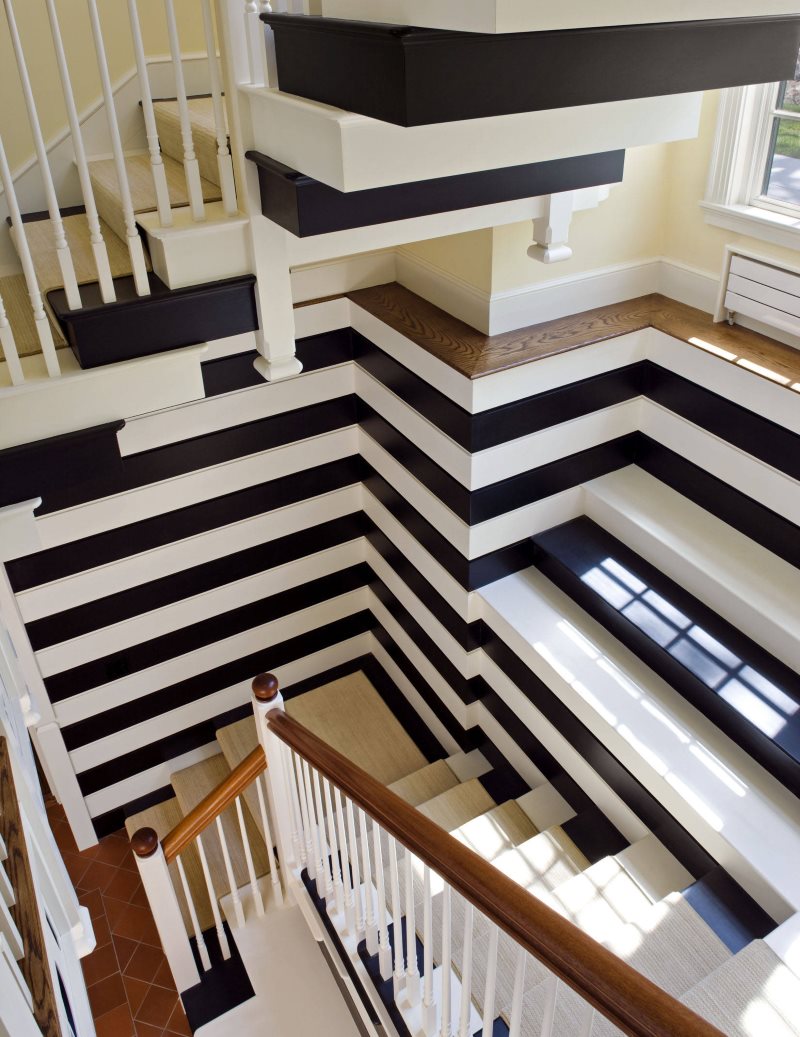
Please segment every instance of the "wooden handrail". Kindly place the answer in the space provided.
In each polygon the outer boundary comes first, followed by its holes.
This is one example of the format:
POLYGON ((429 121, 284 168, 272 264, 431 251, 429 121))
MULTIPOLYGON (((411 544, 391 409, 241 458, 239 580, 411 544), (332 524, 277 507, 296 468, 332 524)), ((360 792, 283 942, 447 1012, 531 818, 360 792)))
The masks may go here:
POLYGON ((161 841, 162 850, 168 863, 181 853, 261 774, 268 768, 263 748, 259 744, 231 773, 225 780, 190 811, 161 841))
MULTIPOLYGON (((630 1037, 725 1037, 718 1029, 686 1007, 456 839, 282 711, 275 708, 268 713, 268 729, 297 752, 380 825, 446 881, 454 889, 630 1037)), ((686 952, 686 948, 676 947, 676 956, 686 952)))

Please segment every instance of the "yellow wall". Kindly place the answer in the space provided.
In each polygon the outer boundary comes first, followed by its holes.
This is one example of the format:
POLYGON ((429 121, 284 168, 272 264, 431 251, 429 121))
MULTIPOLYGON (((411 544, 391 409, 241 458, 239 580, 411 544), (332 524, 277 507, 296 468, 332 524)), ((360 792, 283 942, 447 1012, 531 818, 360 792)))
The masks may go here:
MULTIPOLYGON (((45 140, 49 140, 67 125, 44 0, 15 0, 14 9, 27 60, 45 140)), ((33 154, 32 140, 5 16, 0 13, 0 128, 11 168, 15 170, 33 154)), ((65 47, 73 78, 73 86, 79 112, 100 98, 100 86, 85 0, 56 0, 65 47)), ((134 69, 126 0, 98 0, 112 82, 134 69)), ((154 0, 140 0, 139 7, 146 53, 153 56, 168 53, 168 46, 163 4, 154 0)), ((201 16, 197 0, 175 0, 183 53, 205 50, 201 16)))

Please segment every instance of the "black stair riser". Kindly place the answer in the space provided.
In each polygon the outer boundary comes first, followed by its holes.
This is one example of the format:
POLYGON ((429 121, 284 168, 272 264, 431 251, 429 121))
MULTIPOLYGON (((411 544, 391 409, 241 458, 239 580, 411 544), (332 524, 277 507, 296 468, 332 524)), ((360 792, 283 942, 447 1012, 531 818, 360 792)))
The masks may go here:
POLYGON ((262 17, 274 30, 280 90, 397 125, 408 127, 513 114, 791 79, 794 73, 800 37, 800 21, 795 16, 715 20, 507 34, 472 34, 271 13, 262 17))
POLYGON ((256 151, 249 151, 246 156, 257 165, 263 215, 298 237, 303 237, 380 224, 589 187, 620 182, 623 176, 625 152, 616 151, 446 177, 347 193, 339 191, 256 151))
POLYGON ((131 278, 115 279, 117 302, 103 304, 96 283, 82 287, 83 307, 78 310, 69 310, 63 289, 48 293, 48 300, 81 367, 87 369, 147 356, 257 330, 258 318, 254 292, 255 278, 250 275, 170 291, 155 275, 150 275, 151 295, 137 296, 131 278))
POLYGON ((780 737, 783 745, 754 725, 668 651, 650 637, 581 579, 579 571, 586 564, 582 559, 588 544, 599 538, 600 546, 607 549, 602 556, 614 558, 685 615, 788 696, 800 702, 797 676, 787 667, 667 577, 586 518, 581 518, 533 538, 536 546, 535 564, 538 569, 629 649, 796 795, 800 794, 800 764, 795 727, 790 718, 780 737), (577 554, 571 553, 570 540, 577 554))

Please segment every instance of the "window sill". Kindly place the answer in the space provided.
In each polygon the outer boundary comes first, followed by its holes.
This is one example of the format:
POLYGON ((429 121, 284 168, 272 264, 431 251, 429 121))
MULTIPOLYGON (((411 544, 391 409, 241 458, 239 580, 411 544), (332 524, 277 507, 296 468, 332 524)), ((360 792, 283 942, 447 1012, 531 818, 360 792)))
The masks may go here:
POLYGON ((704 211, 704 218, 708 224, 787 248, 800 251, 800 220, 764 209, 743 205, 726 205, 704 201, 699 204, 704 211))

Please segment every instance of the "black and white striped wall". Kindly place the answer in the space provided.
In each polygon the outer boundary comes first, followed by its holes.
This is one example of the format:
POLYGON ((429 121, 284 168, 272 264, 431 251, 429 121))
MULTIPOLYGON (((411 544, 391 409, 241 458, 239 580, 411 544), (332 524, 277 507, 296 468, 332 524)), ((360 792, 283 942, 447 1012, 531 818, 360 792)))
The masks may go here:
MULTIPOLYGON (((731 529, 782 566, 800 567, 797 445, 800 427, 795 394, 652 329, 470 381, 355 304, 341 299, 298 309, 300 377, 268 385, 252 371, 252 354, 223 356, 204 365, 207 399, 128 421, 103 433, 113 460, 72 480, 46 459, 63 441, 40 444, 37 463, 44 477, 36 523, 43 549, 7 561, 7 572, 81 794, 98 835, 119 826, 124 811, 165 794, 171 773, 217 750, 214 731, 249 710, 249 681, 256 672, 273 669, 287 688, 372 655, 448 752, 469 744, 468 732, 478 726, 530 786, 552 780, 576 811, 593 800, 629 842, 653 830, 698 875, 713 864, 699 828, 691 834, 535 670, 484 600, 480 589, 533 564, 530 536, 603 506, 586 485, 632 466, 731 529)), ((797 668, 799 643, 763 619, 762 628, 786 663, 797 668)), ((744 626, 757 620, 719 586, 719 611, 744 626)))

